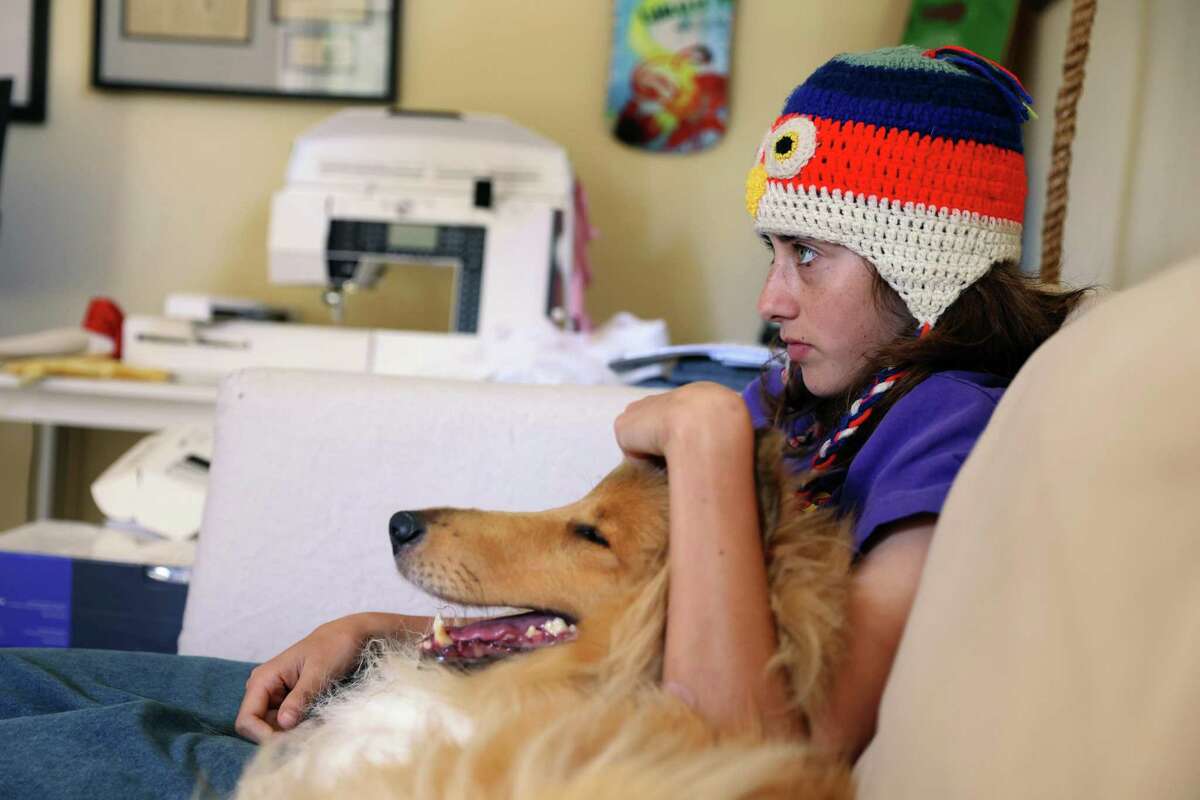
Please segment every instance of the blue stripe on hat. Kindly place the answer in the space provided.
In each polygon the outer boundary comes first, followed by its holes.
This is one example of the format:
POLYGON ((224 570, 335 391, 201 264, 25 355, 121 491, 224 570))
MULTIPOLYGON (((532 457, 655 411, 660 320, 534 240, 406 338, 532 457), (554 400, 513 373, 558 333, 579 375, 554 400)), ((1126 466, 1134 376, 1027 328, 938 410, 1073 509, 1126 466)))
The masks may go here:
POLYGON ((854 65, 834 60, 819 69, 790 95, 781 114, 797 113, 837 120, 855 121, 887 128, 899 128, 940 138, 975 141, 1023 153, 1020 124, 1007 100, 990 82, 970 74, 854 65))

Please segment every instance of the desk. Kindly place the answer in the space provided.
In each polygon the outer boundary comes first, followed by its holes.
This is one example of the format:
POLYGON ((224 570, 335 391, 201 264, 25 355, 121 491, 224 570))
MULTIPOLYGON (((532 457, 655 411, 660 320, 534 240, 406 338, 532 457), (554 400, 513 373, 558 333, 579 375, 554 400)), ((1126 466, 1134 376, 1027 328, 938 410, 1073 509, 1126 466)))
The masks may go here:
POLYGON ((217 386, 210 384, 159 383, 67 378, 48 378, 23 387, 13 375, 0 374, 0 420, 35 423, 38 427, 39 456, 35 484, 35 518, 49 518, 52 504, 57 426, 64 425, 92 428, 153 432, 174 424, 212 421, 217 397, 217 386))

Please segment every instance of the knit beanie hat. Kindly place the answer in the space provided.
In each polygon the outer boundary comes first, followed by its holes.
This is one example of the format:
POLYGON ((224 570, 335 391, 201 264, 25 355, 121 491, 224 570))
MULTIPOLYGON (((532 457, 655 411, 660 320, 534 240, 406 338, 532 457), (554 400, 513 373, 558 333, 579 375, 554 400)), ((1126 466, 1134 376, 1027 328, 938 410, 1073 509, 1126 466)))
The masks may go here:
POLYGON ((883 279, 899 294, 923 330, 928 330, 966 287, 982 276, 995 261, 1020 259, 1026 180, 1020 126, 1029 115, 1031 99, 1015 76, 995 63, 962 48, 946 47, 924 51, 912 45, 834 57, 793 91, 763 141, 746 183, 746 203, 760 233, 813 238, 847 247, 872 263, 883 279))

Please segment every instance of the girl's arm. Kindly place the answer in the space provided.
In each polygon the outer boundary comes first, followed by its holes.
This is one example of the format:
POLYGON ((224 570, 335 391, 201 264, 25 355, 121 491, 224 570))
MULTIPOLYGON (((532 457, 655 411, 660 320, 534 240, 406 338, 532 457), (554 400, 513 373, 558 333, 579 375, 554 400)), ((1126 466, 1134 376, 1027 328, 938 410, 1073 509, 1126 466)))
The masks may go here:
POLYGON ((370 612, 350 615, 321 625, 306 637, 270 660, 254 668, 247 681, 243 698, 235 722, 235 730, 244 738, 261 743, 276 732, 293 728, 301 721, 312 699, 331 683, 349 672, 358 662, 363 646, 368 639, 378 636, 401 637, 418 634, 429 627, 429 619, 382 612, 370 612))
MULTIPOLYGON (((778 645, 769 603, 753 476, 753 431, 741 396, 713 384, 689 384, 681 389, 633 403, 616 422, 618 442, 627 453, 665 455, 670 473, 670 585, 664 683, 719 726, 736 727, 762 722, 771 732, 801 733, 803 721, 785 712, 788 687, 778 672, 768 673, 765 667, 778 645)), ((873 734, 878 706, 913 599, 936 516, 929 515, 902 522, 882 532, 887 538, 864 558, 855 572, 850 597, 848 654, 832 686, 829 705, 812 723, 814 742, 853 757, 863 750, 873 734)))
POLYGON ((856 759, 874 736, 879 705, 915 595, 936 519, 935 515, 922 515, 889 526, 881 532, 886 538, 862 559, 856 569, 851 587, 848 612, 849 628, 848 652, 834 679, 828 704, 812 722, 812 740, 825 748, 856 759))
POLYGON ((785 711, 787 687, 781 676, 765 669, 776 648, 774 625, 769 606, 764 558, 760 539, 754 479, 754 437, 749 415, 739 395, 719 385, 699 383, 633 403, 616 422, 617 439, 626 453, 665 455, 670 475, 670 590, 663 683, 719 726, 733 728, 764 722, 773 732, 799 732, 799 720, 785 711))

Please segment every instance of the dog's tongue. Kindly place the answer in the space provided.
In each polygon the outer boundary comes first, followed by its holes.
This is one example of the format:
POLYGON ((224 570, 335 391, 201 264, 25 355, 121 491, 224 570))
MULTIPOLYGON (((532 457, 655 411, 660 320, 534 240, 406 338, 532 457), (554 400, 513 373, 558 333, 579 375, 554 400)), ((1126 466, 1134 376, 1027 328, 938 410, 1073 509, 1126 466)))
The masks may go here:
POLYGON ((455 661, 476 661, 494 658, 572 640, 576 634, 576 627, 559 616, 533 612, 484 620, 457 627, 445 625, 440 616, 434 619, 433 630, 422 639, 420 646, 423 653, 440 660, 455 661))

